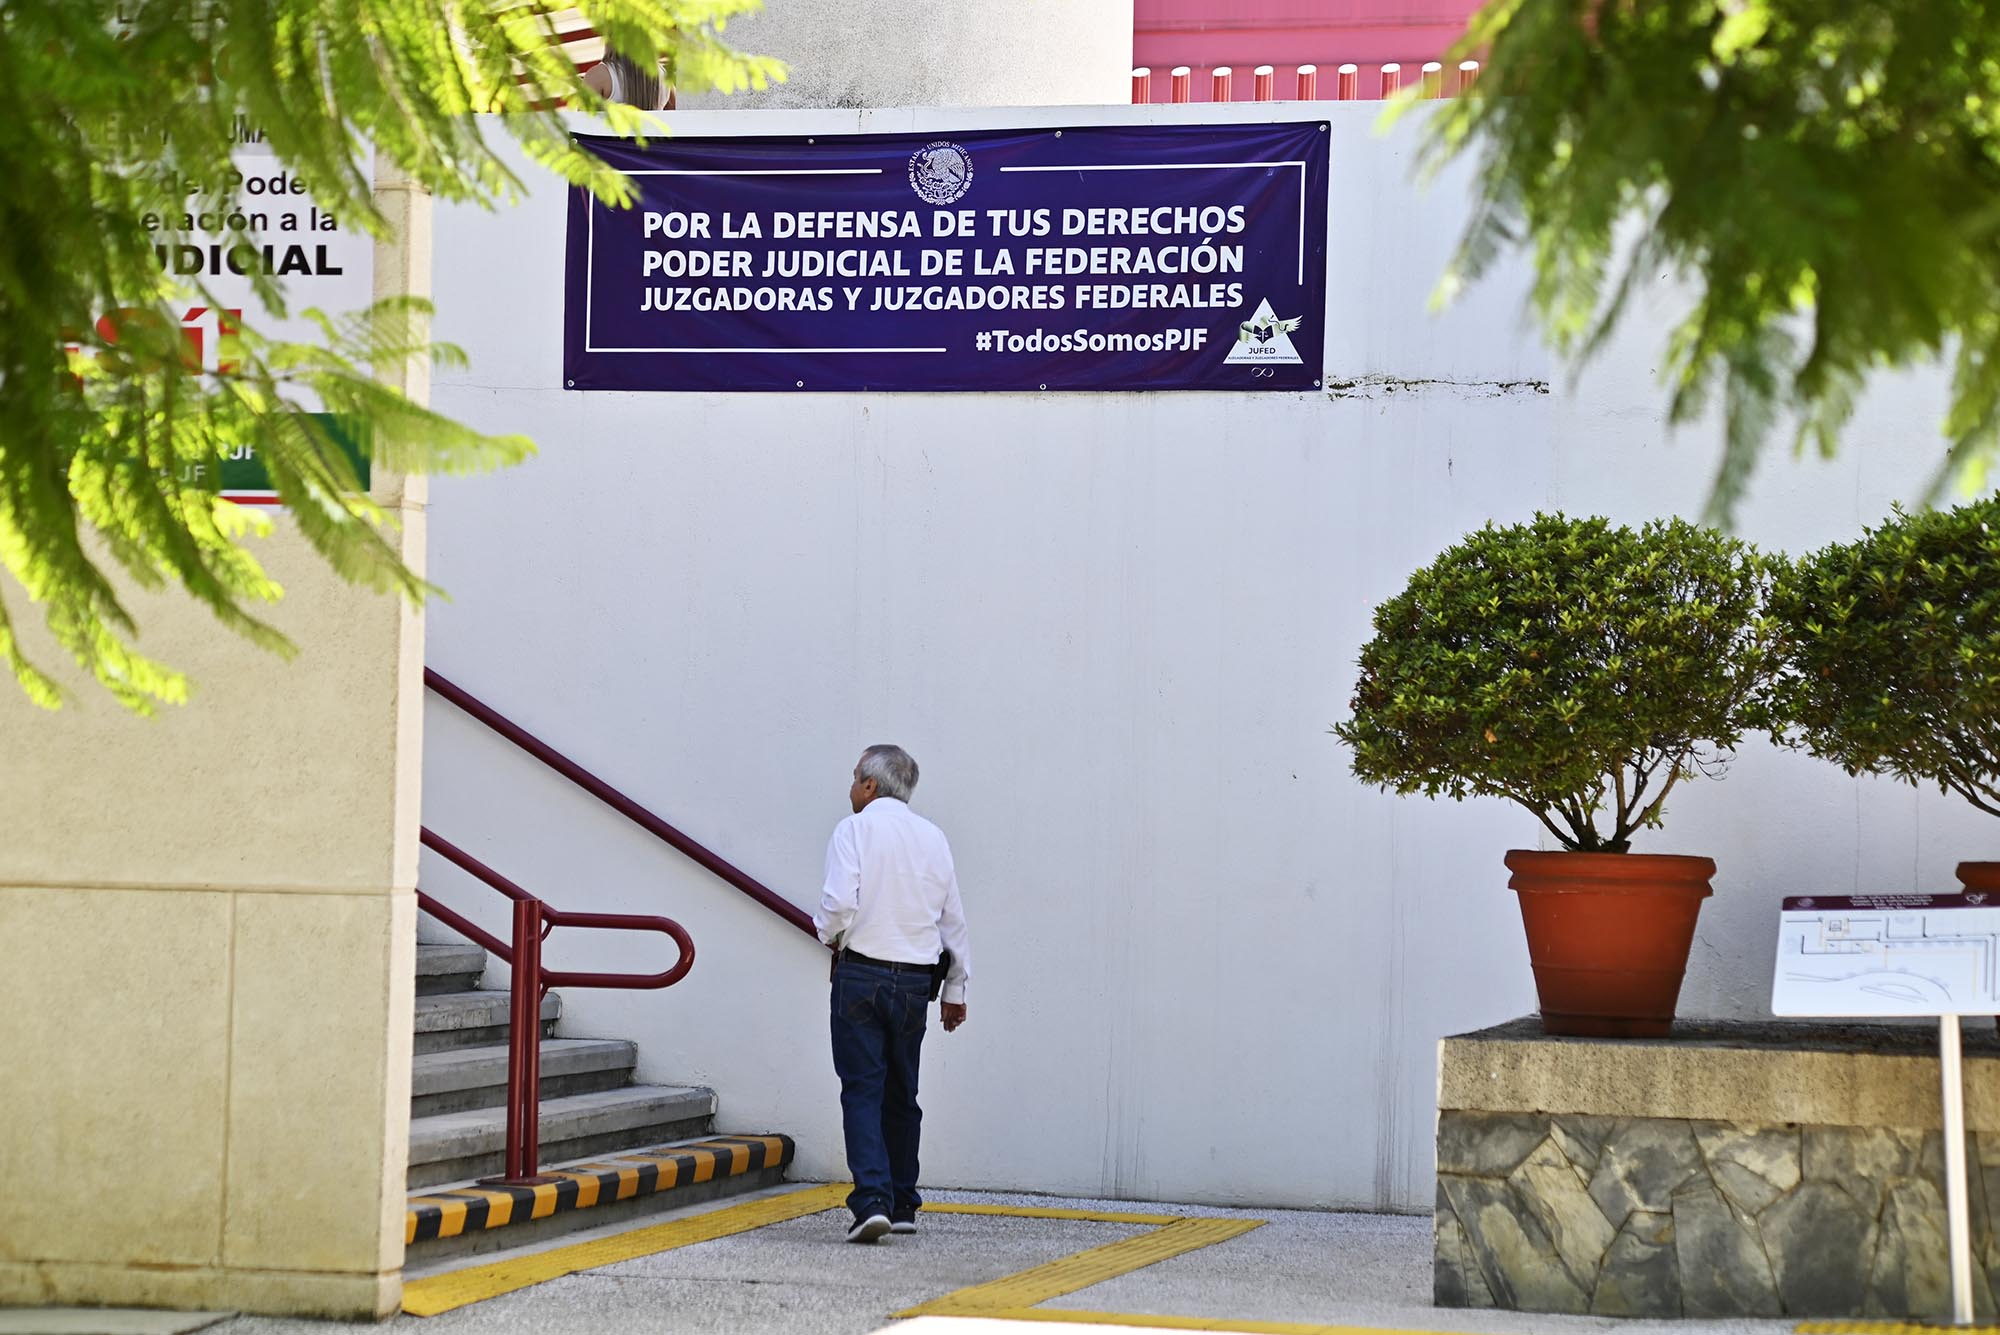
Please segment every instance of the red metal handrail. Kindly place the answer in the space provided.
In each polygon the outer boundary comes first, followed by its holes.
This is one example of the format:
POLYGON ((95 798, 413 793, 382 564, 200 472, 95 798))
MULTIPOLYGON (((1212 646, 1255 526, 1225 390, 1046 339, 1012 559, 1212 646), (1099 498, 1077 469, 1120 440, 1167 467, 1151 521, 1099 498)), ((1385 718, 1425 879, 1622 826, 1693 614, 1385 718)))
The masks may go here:
MULTIPOLYGON (((428 828, 420 829, 420 842, 517 903, 532 901, 542 904, 542 917, 550 930, 560 927, 614 930, 648 930, 663 933, 675 941, 681 955, 673 968, 655 974, 641 975, 543 970, 542 987, 587 987, 630 990, 646 990, 668 987, 680 981, 693 965, 694 947, 686 931, 676 921, 660 916, 559 911, 428 828)), ((480 942, 485 948, 512 963, 512 950, 448 909, 437 916, 480 942)))
POLYGON ((651 834, 660 839, 816 941, 818 934, 808 913, 710 850, 597 776, 428 667, 424 672, 425 686, 651 834))
POLYGON ((694 946, 686 931, 676 922, 660 916, 561 911, 554 908, 429 829, 420 828, 420 841, 512 901, 514 906, 511 943, 504 942, 419 889, 416 899, 424 910, 507 962, 511 972, 506 1148, 502 1182, 519 1184, 537 1180, 538 1162, 540 1002, 552 986, 645 990, 669 987, 686 976, 694 961, 694 946), (557 927, 658 931, 674 940, 679 955, 673 967, 655 974, 643 975, 548 970, 542 966, 542 942, 557 927))

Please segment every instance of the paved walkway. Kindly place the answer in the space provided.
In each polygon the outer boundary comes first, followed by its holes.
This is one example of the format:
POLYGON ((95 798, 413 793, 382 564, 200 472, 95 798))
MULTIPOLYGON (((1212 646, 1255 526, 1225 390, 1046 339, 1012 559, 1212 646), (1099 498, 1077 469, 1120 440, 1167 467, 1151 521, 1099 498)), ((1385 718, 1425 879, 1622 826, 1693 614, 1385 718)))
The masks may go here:
MULTIPOLYGON (((926 1212, 920 1234, 857 1247, 843 1242, 844 1210, 821 1211, 605 1264, 424 1317, 401 1315, 384 1328, 396 1335, 734 1335, 765 1331, 801 1335, 872 1335, 920 1307, 931 1313, 903 1322, 898 1335, 1048 1335, 1077 1320, 1139 1326, 1150 1317, 1173 1329, 1242 1330, 1301 1335, 1307 1330, 1461 1332, 1471 1335, 1566 1335, 1615 1330, 1622 1335, 1776 1335, 1797 1325, 1779 1321, 1634 1321, 1435 1309, 1430 1306, 1430 1220, 1420 1217, 1153 1205, 938 1191, 931 1201, 970 1212, 926 1212), (1146 1223, 1086 1218, 1077 1214, 1143 1216, 1146 1223), (1003 1313, 1014 1320, 967 1319, 982 1312, 1003 1313), (1167 1223, 1168 1216, 1211 1223, 1167 1223)), ((545 1271, 580 1255, 599 1260, 635 1234, 630 1228, 568 1235, 541 1249, 545 1271), (595 1241, 594 1254, 566 1251, 595 1241)), ((202 1335, 324 1335, 343 1327, 303 1320, 233 1317, 206 1326, 202 1335)), ((661 1216, 668 1224, 695 1221, 729 1210, 825 1189, 791 1187, 661 1216)), ((503 1257, 441 1262, 428 1273, 495 1266, 503 1257)), ((664 1229, 653 1240, 712 1235, 714 1221, 675 1233, 664 1229)), ((0 1313, 0 1335, 34 1329, 0 1313)))

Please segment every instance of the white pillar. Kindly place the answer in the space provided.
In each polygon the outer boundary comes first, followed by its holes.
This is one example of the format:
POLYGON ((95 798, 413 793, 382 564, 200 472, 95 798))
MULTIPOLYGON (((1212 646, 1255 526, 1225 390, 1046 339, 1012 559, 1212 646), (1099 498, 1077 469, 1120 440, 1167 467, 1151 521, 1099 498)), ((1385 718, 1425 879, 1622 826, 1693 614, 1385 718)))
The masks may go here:
MULTIPOLYGON (((421 619, 408 601, 344 583, 281 510, 270 534, 247 544, 286 592, 267 616, 301 651, 289 662, 229 632, 183 592, 122 589, 144 630, 142 649, 190 674, 193 699, 140 721, 65 661, 23 599, 13 602, 29 650, 75 693, 69 708, 46 714, 0 678, 0 972, 9 986, 0 1099, 0 1181, 60 1181, 61 1190, 0 1190, 0 1305, 134 1305, 365 1318, 387 1316, 400 1306, 411 1066, 422 671, 421 619)), ((429 292, 429 200, 420 188, 385 178, 377 195, 399 234, 375 248, 377 294, 429 292)), ((411 568, 423 568, 422 484, 374 468, 371 494, 402 522, 392 539, 411 568)), ((376 368, 418 400, 428 397, 426 365, 376 368)))

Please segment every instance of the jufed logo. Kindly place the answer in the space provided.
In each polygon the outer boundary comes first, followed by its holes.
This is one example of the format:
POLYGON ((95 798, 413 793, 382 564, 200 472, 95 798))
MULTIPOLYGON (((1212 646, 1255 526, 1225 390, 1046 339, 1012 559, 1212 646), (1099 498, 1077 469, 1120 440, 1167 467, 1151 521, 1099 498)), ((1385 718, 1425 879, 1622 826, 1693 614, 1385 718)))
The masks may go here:
POLYGON ((1240 324, 1238 337, 1225 359, 1225 364, 1247 365, 1303 364, 1289 335, 1303 323, 1303 316, 1287 319, 1278 318, 1269 300, 1263 299, 1252 317, 1240 324))

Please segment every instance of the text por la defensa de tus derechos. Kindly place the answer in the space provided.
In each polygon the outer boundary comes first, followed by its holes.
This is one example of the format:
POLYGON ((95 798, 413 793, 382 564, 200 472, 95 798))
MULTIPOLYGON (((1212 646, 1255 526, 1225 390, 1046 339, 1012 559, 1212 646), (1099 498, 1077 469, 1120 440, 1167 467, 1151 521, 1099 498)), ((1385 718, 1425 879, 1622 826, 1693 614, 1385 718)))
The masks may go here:
POLYGON ((1228 277, 1244 271, 1244 205, 957 210, 843 210, 726 212, 644 211, 640 220, 644 240, 639 311, 866 311, 1232 309, 1244 305, 1243 284, 1228 277), (839 244, 869 241, 944 243, 923 246, 839 244))

